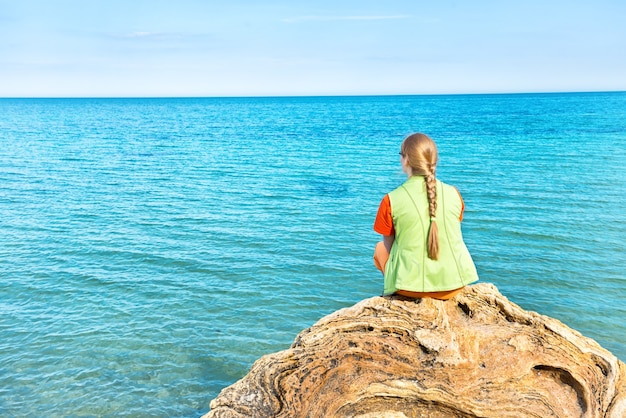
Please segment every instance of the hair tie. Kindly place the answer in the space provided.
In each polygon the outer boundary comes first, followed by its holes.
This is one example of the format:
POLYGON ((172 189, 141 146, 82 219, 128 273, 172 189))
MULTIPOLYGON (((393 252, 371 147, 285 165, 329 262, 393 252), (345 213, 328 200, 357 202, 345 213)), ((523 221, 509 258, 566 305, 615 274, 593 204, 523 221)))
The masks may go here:
POLYGON ((430 217, 430 220, 431 222, 436 221, 436 217, 432 216, 434 217, 430 217))

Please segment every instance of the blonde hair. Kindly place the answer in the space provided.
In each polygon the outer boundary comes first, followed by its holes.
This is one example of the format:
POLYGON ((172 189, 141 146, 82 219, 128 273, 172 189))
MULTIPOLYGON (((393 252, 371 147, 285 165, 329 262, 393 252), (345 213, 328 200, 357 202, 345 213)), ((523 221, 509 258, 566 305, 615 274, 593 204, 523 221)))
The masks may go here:
POLYGON ((401 146, 401 153, 407 160, 408 165, 412 168, 412 175, 424 175, 429 206, 430 224, 428 234, 427 243, 428 257, 437 261, 439 248, 438 235, 438 229, 436 220, 437 202, 436 179, 435 175, 438 158, 437 148, 433 140, 425 134, 416 133, 406 137, 401 146))

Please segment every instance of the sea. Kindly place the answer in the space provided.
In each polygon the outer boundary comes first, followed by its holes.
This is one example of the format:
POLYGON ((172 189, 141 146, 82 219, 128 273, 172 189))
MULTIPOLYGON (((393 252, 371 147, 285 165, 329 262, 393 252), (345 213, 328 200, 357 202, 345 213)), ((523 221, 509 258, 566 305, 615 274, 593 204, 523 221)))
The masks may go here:
POLYGON ((371 228, 382 196, 405 181, 398 154, 402 139, 413 132, 424 132, 436 140, 439 150, 438 178, 457 187, 466 202, 462 231, 482 282, 493 283, 505 297, 525 309, 551 316, 599 343, 624 362, 626 358, 626 92, 593 93, 324 97, 0 99, 0 417, 200 417, 222 389, 242 378, 258 357, 288 348, 298 333, 328 314, 382 293, 382 277, 372 264, 373 247, 380 238, 371 228))

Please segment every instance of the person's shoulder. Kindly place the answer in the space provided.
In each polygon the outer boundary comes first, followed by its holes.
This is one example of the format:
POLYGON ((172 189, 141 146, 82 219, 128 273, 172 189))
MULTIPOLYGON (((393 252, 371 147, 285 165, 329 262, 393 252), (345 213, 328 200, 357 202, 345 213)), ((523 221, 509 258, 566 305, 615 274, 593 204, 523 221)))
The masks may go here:
POLYGON ((397 195, 401 193, 407 193, 407 188, 406 190, 407 185, 407 182, 403 182, 403 183, 399 185, 388 193, 387 196, 389 196, 391 198, 395 195, 397 195))
POLYGON ((444 187, 452 188, 456 189, 456 186, 440 179, 438 178, 437 177, 437 181, 441 183, 444 187))
POLYGON ((392 194, 398 192, 398 191, 403 189, 403 187, 405 187, 406 182, 403 182, 389 192, 388 194, 392 194))
POLYGON ((446 183, 442 181, 438 180, 441 184, 444 191, 448 193, 452 193, 456 194, 460 196, 460 193, 457 187, 453 185, 446 183))
POLYGON ((436 180, 441 184, 441 186, 444 188, 448 189, 453 188, 451 189, 456 189, 456 187, 439 179, 436 180))

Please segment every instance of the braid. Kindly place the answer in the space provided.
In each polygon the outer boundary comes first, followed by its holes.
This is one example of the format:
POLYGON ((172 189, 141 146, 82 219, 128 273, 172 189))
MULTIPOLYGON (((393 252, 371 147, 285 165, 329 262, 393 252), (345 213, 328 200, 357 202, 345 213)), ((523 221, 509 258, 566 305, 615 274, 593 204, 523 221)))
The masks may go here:
POLYGON ((435 175, 438 154, 436 146, 432 139, 426 135, 420 133, 416 133, 406 137, 401 146, 402 155, 406 155, 407 160, 411 170, 411 175, 417 175, 424 176, 429 206, 430 224, 427 240, 428 257, 433 260, 437 260, 439 248, 438 235, 438 229, 436 221, 437 203, 436 178, 435 175))
POLYGON ((436 221, 437 202, 436 179, 434 170, 432 170, 425 176, 425 180, 429 205, 430 225, 427 242, 428 250, 428 257, 434 260, 437 260, 439 247, 438 242, 438 229, 436 221))
POLYGON ((429 214, 431 218, 436 218, 437 202, 436 181, 435 174, 432 172, 425 176, 425 180, 428 200, 429 202, 429 214))

